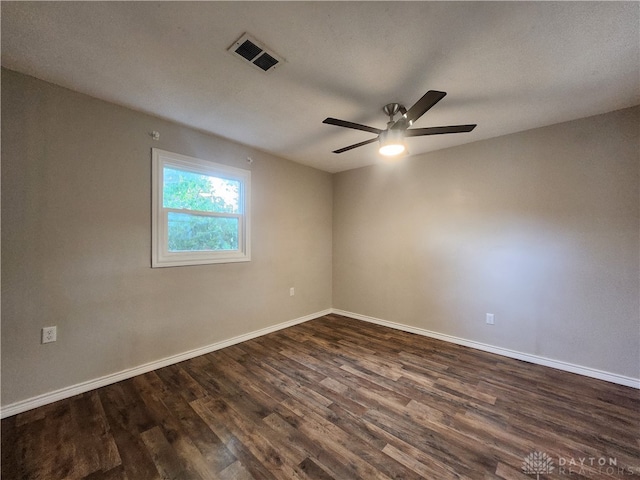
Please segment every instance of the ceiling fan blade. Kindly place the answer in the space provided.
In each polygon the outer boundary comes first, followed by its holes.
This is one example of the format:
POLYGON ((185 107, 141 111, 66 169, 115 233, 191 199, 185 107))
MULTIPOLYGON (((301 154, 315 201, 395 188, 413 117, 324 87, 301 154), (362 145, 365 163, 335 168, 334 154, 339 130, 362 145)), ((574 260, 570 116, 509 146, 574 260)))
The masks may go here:
POLYGON ((410 129, 406 130, 405 135, 407 137, 421 136, 428 135, 434 135, 456 133, 471 132, 477 125, 475 124, 471 124, 467 125, 445 126, 436 127, 432 127, 416 129, 410 129))
POLYGON ((378 140, 378 137, 368 140, 355 144, 333 151, 333 153, 338 154, 342 153, 346 151, 360 147, 374 142, 378 140))
POLYGON ((322 123, 348 128, 364 131, 376 134, 381 134, 382 130, 376 128, 347 121, 337 119, 329 117, 325 119, 322 123))
POLYGON ((443 98, 446 96, 446 92, 430 90, 407 111, 392 127, 392 129, 405 128, 409 126, 430 109, 443 98))

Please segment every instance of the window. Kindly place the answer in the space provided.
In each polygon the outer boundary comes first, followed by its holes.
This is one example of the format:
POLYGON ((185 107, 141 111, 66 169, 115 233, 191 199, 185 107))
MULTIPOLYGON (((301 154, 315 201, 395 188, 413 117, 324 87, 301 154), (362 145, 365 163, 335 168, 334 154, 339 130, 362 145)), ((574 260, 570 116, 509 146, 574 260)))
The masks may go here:
POLYGON ((152 149, 152 267, 162 267, 205 264, 250 261, 250 171, 244 170, 157 149, 152 149))

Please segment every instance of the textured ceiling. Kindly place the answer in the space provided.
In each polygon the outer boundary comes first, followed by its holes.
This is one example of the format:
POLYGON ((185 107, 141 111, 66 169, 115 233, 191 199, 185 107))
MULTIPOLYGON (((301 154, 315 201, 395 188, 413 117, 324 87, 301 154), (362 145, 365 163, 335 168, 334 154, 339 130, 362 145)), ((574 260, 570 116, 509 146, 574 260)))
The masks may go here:
POLYGON ((640 104, 639 30, 640 2, 265 2, 2 2, 2 66, 102 99, 180 122, 331 173, 380 162, 375 143, 337 156, 330 151, 371 138, 372 134, 321 124, 329 116, 383 128, 387 120, 381 109, 386 103, 399 102, 409 107, 429 89, 446 91, 448 95, 415 124, 415 128, 476 122, 479 126, 471 133, 407 139, 412 155, 640 104), (287 60, 271 73, 262 73, 229 54, 227 49, 246 31, 287 60))

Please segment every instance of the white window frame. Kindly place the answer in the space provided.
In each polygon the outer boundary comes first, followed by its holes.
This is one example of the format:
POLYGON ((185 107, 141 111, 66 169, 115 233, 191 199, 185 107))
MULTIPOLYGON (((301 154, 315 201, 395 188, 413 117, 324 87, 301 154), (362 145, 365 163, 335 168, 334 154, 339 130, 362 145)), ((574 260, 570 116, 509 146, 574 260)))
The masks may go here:
POLYGON ((251 175, 250 171, 153 148, 152 153, 152 268, 238 262, 251 261, 250 248, 251 231, 250 226, 250 213, 251 175), (240 189, 239 212, 235 214, 196 211, 192 210, 169 209, 163 207, 164 168, 165 166, 240 182, 240 189), (175 212, 226 218, 233 217, 238 218, 239 231, 238 236, 238 250, 225 250, 170 252, 168 248, 168 212, 175 212))

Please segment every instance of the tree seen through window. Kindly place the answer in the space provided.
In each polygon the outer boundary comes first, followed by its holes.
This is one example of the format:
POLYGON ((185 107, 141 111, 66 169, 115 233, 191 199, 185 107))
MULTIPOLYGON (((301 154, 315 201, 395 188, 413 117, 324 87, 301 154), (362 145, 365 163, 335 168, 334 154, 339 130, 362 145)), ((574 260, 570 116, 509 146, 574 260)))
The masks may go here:
POLYGON ((164 170, 163 207, 174 211, 168 211, 168 250, 173 252, 186 251, 233 250, 238 250, 239 218, 233 214, 241 213, 240 191, 241 185, 239 181, 212 176, 165 166, 164 170), (210 213, 222 214, 211 216, 210 213))

